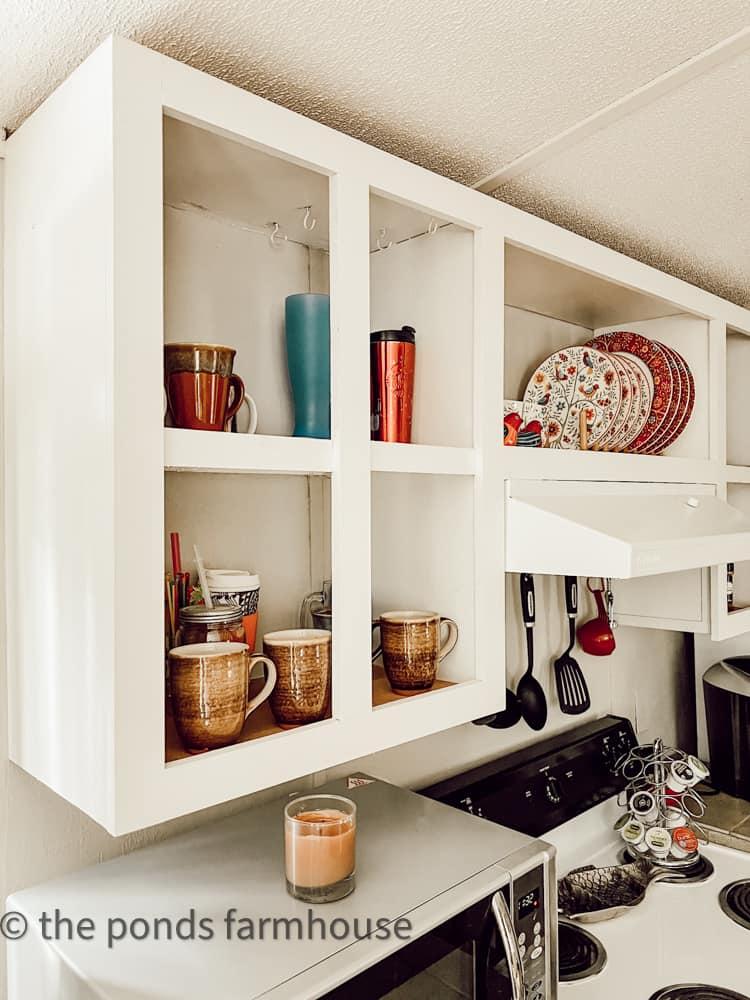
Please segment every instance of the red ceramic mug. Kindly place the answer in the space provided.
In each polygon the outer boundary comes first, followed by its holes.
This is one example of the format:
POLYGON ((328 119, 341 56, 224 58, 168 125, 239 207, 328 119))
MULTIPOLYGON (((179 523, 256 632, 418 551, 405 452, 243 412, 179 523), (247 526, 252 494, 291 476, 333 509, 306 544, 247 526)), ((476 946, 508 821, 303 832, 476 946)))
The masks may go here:
POLYGON ((169 412, 176 427, 201 430, 222 431, 239 410, 246 398, 243 380, 232 372, 235 349, 220 345, 189 343, 173 343, 164 345, 164 376, 169 412))

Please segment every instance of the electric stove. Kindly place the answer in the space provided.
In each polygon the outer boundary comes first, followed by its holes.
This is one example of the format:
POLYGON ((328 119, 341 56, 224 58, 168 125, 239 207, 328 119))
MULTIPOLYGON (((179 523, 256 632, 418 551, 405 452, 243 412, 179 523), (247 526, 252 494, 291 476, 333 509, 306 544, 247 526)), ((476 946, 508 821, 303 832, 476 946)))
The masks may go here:
MULTIPOLYGON (((642 903, 611 920, 583 923, 560 918, 558 930, 560 962, 558 997, 568 1000, 750 1000, 750 854, 717 845, 702 845, 700 862, 651 885, 642 903)), ((427 794, 486 819, 542 838, 557 848, 557 877, 584 865, 606 866, 621 863, 623 843, 614 826, 623 811, 616 799, 625 782, 614 772, 617 761, 637 740, 628 720, 607 716, 423 790, 427 794)))

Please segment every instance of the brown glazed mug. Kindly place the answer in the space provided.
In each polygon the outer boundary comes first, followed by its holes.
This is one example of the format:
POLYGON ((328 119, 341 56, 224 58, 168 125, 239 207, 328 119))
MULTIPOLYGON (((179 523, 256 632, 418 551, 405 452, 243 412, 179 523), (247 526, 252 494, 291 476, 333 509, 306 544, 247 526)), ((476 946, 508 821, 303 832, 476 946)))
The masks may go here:
POLYGON ((277 683, 271 696, 270 705, 277 722, 282 726, 294 726, 318 721, 328 716, 330 703, 331 679, 331 632, 324 629, 291 629, 267 633, 263 638, 263 653, 275 663, 277 675, 277 683))
POLYGON ((458 639, 458 627, 455 621, 428 611, 389 611, 384 613, 373 623, 373 631, 379 628, 381 643, 373 652, 373 660, 382 653, 383 666, 391 688, 395 691, 429 690, 435 681, 439 664, 454 648, 458 639), (447 629, 445 640, 441 641, 443 626, 447 629))
POLYGON ((189 429, 223 431, 245 402, 245 388, 241 377, 232 373, 235 349, 220 345, 189 343, 164 344, 164 376, 168 407, 174 426, 189 429))
POLYGON ((186 750, 195 753, 227 746, 238 740, 248 716, 271 695, 276 682, 276 669, 274 663, 265 656, 251 655, 247 644, 238 642, 208 642, 175 647, 168 653, 172 712, 178 734, 186 750), (252 668, 258 661, 266 665, 266 680, 260 692, 253 697, 249 698, 249 681, 252 668))

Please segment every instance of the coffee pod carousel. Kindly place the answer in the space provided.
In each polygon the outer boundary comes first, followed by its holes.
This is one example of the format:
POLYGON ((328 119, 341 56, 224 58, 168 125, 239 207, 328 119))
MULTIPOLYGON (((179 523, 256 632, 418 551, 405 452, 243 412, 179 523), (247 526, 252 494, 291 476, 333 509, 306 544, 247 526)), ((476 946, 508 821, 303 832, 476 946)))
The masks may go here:
POLYGON ((699 759, 676 748, 665 747, 661 740, 633 747, 617 762, 616 769, 627 782, 617 801, 627 812, 618 827, 625 846, 625 854, 628 859, 646 860, 657 866, 685 875, 707 863, 700 855, 699 845, 708 839, 699 821, 705 813, 705 805, 695 786, 708 777, 708 769, 699 759))

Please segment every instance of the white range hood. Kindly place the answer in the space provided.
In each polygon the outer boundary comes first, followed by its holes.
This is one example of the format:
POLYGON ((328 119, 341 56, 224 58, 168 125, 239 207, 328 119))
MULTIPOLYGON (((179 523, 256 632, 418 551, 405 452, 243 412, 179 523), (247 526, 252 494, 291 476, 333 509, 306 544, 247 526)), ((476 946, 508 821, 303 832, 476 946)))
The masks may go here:
POLYGON ((624 579, 660 574, 750 559, 750 518, 717 497, 714 485, 543 481, 510 480, 507 485, 506 526, 506 570, 512 572, 609 577, 624 579))

